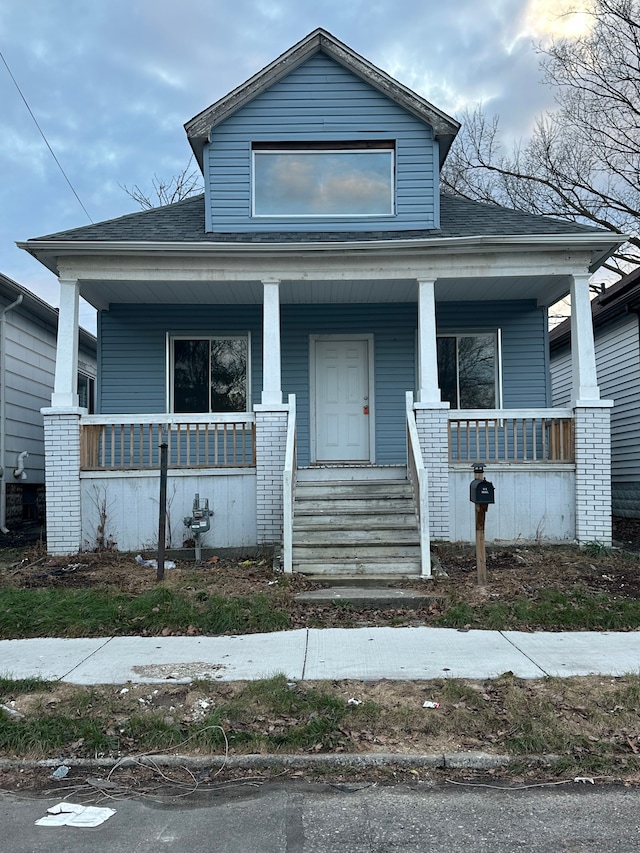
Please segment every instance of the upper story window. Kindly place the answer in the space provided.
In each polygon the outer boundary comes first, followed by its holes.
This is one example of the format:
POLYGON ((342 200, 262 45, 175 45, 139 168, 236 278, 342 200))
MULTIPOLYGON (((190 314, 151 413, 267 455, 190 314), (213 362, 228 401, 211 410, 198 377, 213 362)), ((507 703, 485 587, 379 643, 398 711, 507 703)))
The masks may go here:
POLYGON ((203 413, 246 412, 248 403, 249 349, 248 336, 236 337, 175 337, 170 340, 171 396, 171 410, 176 413, 203 413))
POLYGON ((253 169, 252 215, 258 217, 320 217, 389 216, 395 213, 395 143, 391 141, 355 142, 289 143, 253 143, 253 169))
POLYGON ((437 336, 438 379, 443 401, 449 402, 452 409, 466 409, 497 408, 499 399, 499 334, 461 334, 437 336))

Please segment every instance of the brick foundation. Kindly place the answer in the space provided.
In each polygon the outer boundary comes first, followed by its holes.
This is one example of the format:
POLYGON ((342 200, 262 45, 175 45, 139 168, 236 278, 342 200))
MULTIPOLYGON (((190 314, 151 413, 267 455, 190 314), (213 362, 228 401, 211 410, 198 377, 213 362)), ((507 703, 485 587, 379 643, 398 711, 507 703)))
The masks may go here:
POLYGON ((43 409, 44 421, 47 547, 49 553, 53 555, 65 555, 78 553, 81 549, 82 519, 81 514, 80 465, 80 415, 85 410, 71 409, 43 409))
POLYGON ((274 410, 267 406, 257 406, 255 411, 256 423, 256 483, 257 543, 261 545, 281 543, 283 535, 283 474, 285 457, 288 411, 284 405, 274 410))
POLYGON ((416 423, 424 465, 427 473, 429 492, 429 511, 430 533, 432 539, 448 541, 450 537, 449 522, 449 475, 448 452, 448 407, 429 408, 422 404, 415 404, 416 423))
POLYGON ((610 424, 610 404, 603 400, 601 406, 574 408, 575 426, 576 502, 576 538, 579 543, 598 542, 607 546, 611 545, 612 535, 611 510, 611 482, 610 473, 611 451, 610 424))

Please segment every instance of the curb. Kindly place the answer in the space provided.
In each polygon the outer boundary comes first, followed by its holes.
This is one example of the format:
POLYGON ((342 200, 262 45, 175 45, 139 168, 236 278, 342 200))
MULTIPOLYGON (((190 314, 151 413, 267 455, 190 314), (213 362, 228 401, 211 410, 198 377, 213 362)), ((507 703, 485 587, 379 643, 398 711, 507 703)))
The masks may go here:
POLYGON ((96 768, 109 769, 145 766, 183 767, 197 769, 209 767, 239 769, 315 769, 374 768, 392 765, 409 768, 490 770, 496 768, 503 768, 517 761, 543 766, 554 764, 560 757, 556 755, 546 755, 519 757, 507 755, 495 755, 479 752, 445 754, 404 754, 382 753, 307 755, 284 754, 217 756, 196 757, 187 755, 152 755, 128 756, 118 759, 70 759, 66 761, 62 758, 34 760, 22 759, 0 759, 0 770, 54 768, 63 765, 73 768, 96 768))

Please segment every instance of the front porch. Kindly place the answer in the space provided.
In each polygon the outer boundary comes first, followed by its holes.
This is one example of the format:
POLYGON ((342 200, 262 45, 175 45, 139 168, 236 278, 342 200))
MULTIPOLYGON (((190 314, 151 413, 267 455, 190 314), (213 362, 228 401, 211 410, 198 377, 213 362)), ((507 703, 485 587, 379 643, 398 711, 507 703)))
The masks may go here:
POLYGON ((285 571, 296 570, 293 541, 298 469, 357 462, 371 466, 400 465, 405 469, 416 521, 420 560, 406 571, 429 576, 431 540, 473 540, 472 515, 468 494, 472 462, 484 460, 498 500, 488 515, 487 538, 496 541, 611 541, 608 402, 599 400, 590 313, 588 268, 595 246, 590 242, 572 255, 557 240, 495 237, 495 245, 472 238, 452 252, 449 239, 379 240, 360 243, 248 246, 217 243, 158 253, 132 250, 126 262, 107 246, 102 255, 70 255, 61 287, 59 339, 52 407, 45 410, 48 548, 54 554, 73 553, 111 539, 122 551, 156 546, 157 445, 164 430, 170 438, 170 544, 179 544, 195 493, 208 498, 214 511, 210 543, 216 547, 283 546, 285 571), (217 414, 204 379, 195 398, 205 402, 195 415, 179 374, 193 376, 178 356, 202 340, 209 349, 218 340, 243 342, 241 410, 217 414), (569 290, 573 306, 573 404, 569 409, 548 409, 546 308, 569 290), (78 303, 81 293, 100 309, 99 416, 78 408, 76 385, 78 303))
POLYGON ((169 468, 167 546, 180 549, 189 533, 182 520, 189 515, 195 493, 207 498, 215 514, 205 545, 219 549, 282 545, 284 570, 337 574, 374 573, 429 576, 431 540, 474 542, 473 509, 468 497, 473 461, 482 460, 496 489, 496 503, 487 514, 487 540, 497 542, 607 542, 611 520, 593 512, 593 498, 606 501, 607 482, 593 463, 607 449, 607 405, 561 409, 463 411, 415 403, 409 391, 406 401, 406 458, 403 466, 349 465, 297 466, 296 397, 276 408, 261 406, 252 414, 202 415, 88 416, 81 410, 47 409, 45 416, 50 471, 56 463, 55 444, 59 447, 57 476, 50 481, 50 514, 64 501, 64 523, 49 531, 49 549, 54 555, 111 546, 126 551, 157 548, 160 441, 168 443, 169 468), (306 535, 311 546, 319 526, 330 530, 330 560, 307 559, 310 549, 301 544, 306 535), (326 509, 302 503, 321 485, 326 509), (374 484, 354 495, 344 486, 374 484), (580 499, 579 484, 589 482, 589 494, 580 499), (391 507, 398 492, 398 515, 391 507))

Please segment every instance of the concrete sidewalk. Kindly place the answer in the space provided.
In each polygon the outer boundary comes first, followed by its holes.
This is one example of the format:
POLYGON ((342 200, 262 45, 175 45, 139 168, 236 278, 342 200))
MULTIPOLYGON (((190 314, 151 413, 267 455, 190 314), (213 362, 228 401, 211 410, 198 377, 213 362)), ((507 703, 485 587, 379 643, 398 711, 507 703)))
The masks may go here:
POLYGON ((282 672, 292 680, 357 679, 419 680, 443 677, 460 678, 492 678, 509 671, 522 678, 595 674, 616 675, 640 673, 640 632, 612 633, 536 633, 446 629, 422 627, 406 628, 306 629, 277 633, 213 637, 125 637, 82 639, 36 639, 0 641, 0 675, 15 678, 36 676, 79 684, 122 684, 128 682, 187 682, 194 678, 210 678, 223 681, 260 679, 282 672))

